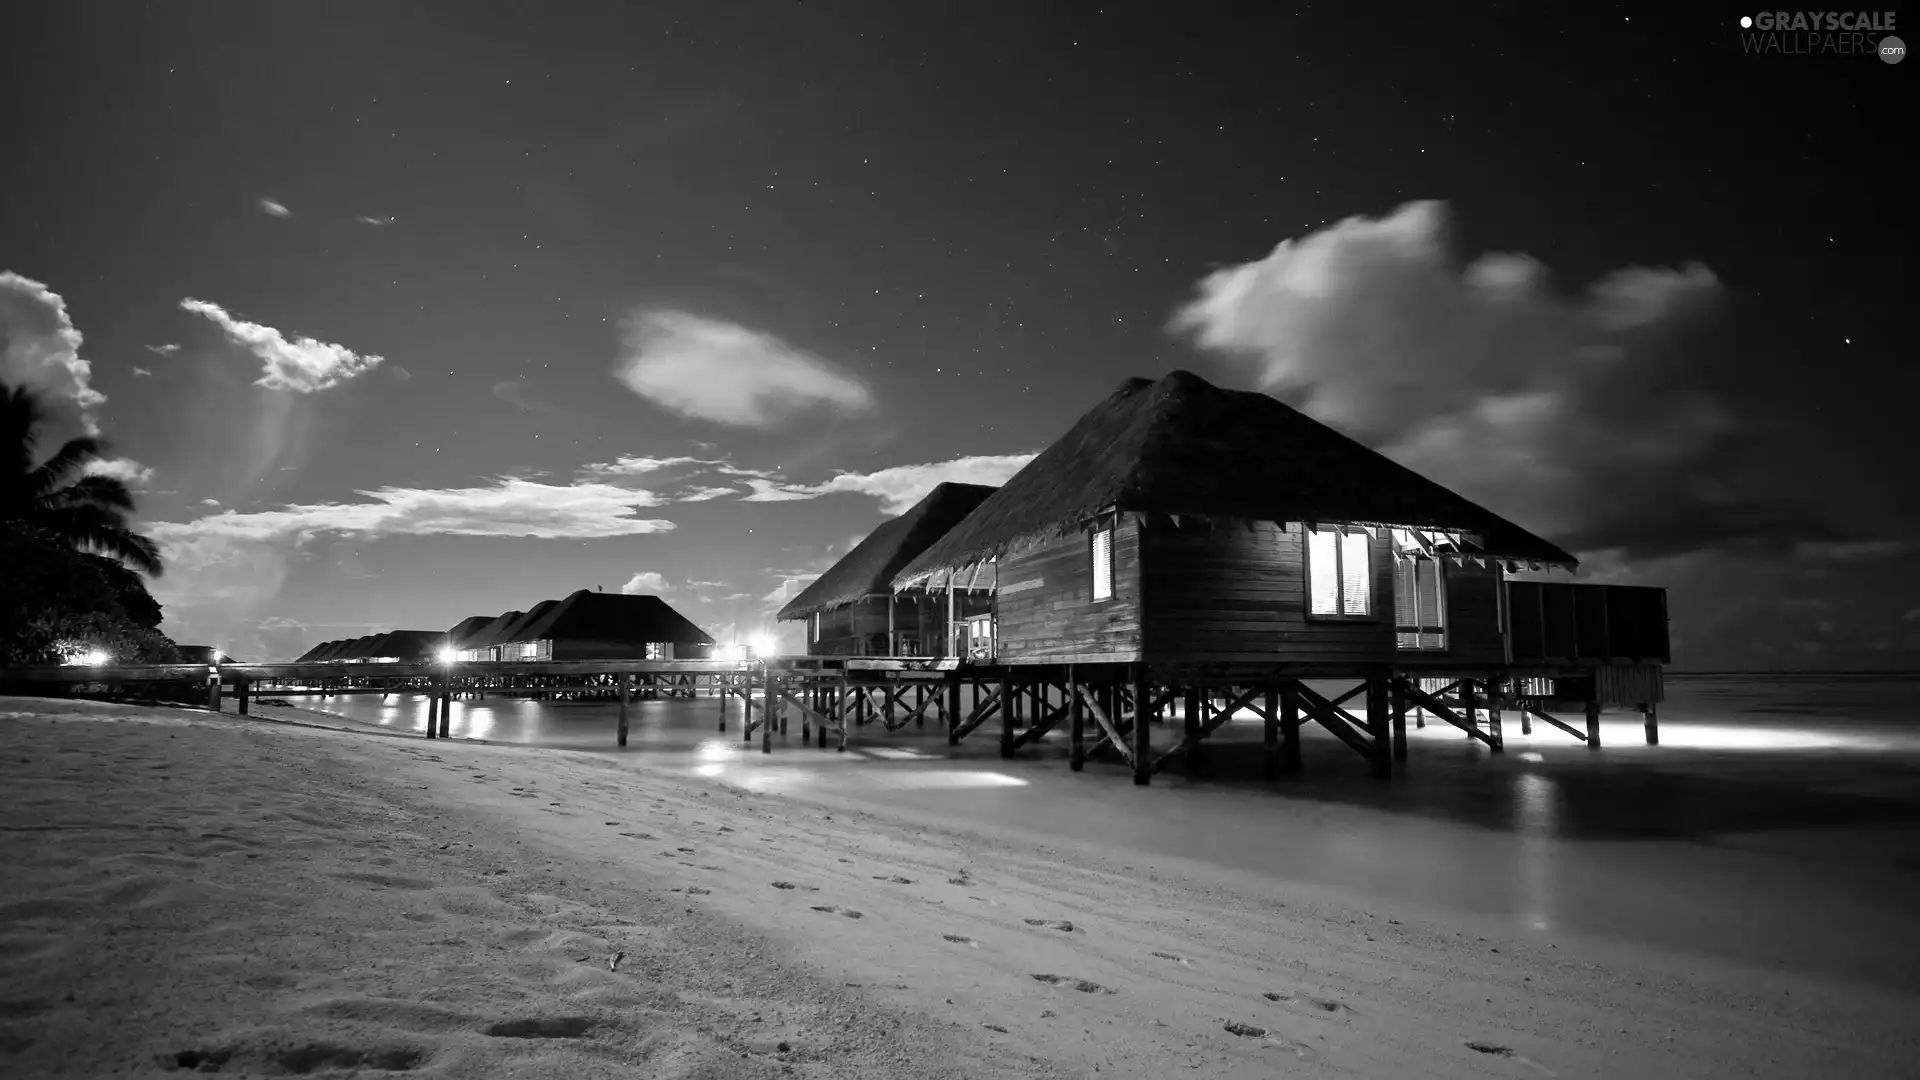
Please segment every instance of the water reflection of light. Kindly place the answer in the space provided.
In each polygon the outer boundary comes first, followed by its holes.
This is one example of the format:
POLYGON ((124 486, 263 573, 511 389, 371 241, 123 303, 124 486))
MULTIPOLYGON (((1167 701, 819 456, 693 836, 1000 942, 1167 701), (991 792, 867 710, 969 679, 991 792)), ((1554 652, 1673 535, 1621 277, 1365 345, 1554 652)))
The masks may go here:
POLYGON ((710 762, 729 760, 735 756, 737 744, 727 740, 713 739, 705 739, 697 747, 695 753, 700 760, 710 762))
POLYGON ((870 747, 859 751, 864 755, 870 757, 893 760, 911 760, 928 759, 930 755, 915 750, 878 747, 870 747))
POLYGON ((1660 737, 1663 746, 1716 750, 1785 751, 1831 749, 1861 751, 1897 749, 1902 745, 1902 740, 1853 733, 1782 727, 1742 727, 1693 723, 1669 724, 1661 726, 1660 737))
POLYGON ((1538 752, 1534 751, 1526 751, 1517 755, 1519 760, 1534 763, 1539 763, 1544 761, 1544 756, 1538 752))
POLYGON ((725 765, 720 763, 710 763, 697 766, 692 770, 695 775, 709 778, 721 776, 725 771, 725 765))
POLYGON ((497 721, 494 710, 490 707, 464 704, 457 718, 463 724, 465 737, 477 739, 487 739, 492 733, 497 721))
POLYGON ((1527 773, 1518 777, 1514 789, 1514 827, 1520 838, 1519 865, 1521 910, 1529 926, 1542 932, 1550 927, 1554 905, 1552 864, 1555 857, 1556 803, 1557 793, 1553 781, 1537 774, 1527 773))

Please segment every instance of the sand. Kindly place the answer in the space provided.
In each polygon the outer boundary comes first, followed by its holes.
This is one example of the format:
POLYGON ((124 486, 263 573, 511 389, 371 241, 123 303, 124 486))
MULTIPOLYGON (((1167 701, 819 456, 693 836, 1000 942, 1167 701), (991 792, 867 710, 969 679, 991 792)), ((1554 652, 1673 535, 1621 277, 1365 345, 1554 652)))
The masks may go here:
MULTIPOLYGON (((1464 924, 1370 911, 1366 896, 1341 896, 1102 849, 1058 850, 814 800, 754 794, 600 755, 334 729, 300 709, 264 709, 252 720, 174 709, 0 698, 0 1075, 343 1075, 749 1077, 1522 1077, 1915 1076, 1917 1001, 1894 992, 1786 973, 1482 933, 1464 924)), ((1252 842, 1289 822, 1222 822, 1252 842)), ((1152 797, 1119 784, 1114 797, 1152 797)))

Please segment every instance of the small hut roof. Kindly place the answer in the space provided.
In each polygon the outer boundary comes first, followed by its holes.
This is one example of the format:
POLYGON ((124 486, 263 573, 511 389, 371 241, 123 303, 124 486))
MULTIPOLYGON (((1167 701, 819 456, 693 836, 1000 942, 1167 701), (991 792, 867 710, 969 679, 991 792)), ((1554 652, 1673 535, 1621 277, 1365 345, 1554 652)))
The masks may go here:
POLYGON ((794 620, 857 603, 866 596, 890 591, 892 578, 981 504, 995 489, 987 486, 957 483, 941 483, 909 510, 881 524, 849 552, 778 612, 777 620, 794 620))
POLYGON ((654 642, 706 645, 715 644, 712 638, 658 597, 580 590, 559 601, 549 601, 534 609, 512 631, 514 641, 585 639, 641 643, 654 642))
POLYGON ((1271 521, 1300 521, 1435 529, 1478 534, 1482 553, 1572 567, 1578 562, 1569 553, 1265 394, 1221 389, 1187 371, 1175 371, 1157 381, 1130 378, 893 579, 895 587, 906 587, 936 572, 954 569, 1003 553, 1012 547, 1070 531, 1106 509, 1271 521))
POLYGON ((339 644, 339 639, 332 639, 322 643, 311 650, 301 658, 301 662, 323 662, 339 644))
POLYGON ((503 643, 500 635, 514 623, 523 617, 524 612, 516 610, 504 613, 492 619, 467 639, 461 648, 470 649, 483 648, 503 643))
POLYGON ((313 662, 321 652, 333 643, 329 641, 316 644, 291 662, 296 663, 302 663, 313 662))
POLYGON ((396 630, 377 635, 367 646, 365 654, 370 657, 396 657, 403 661, 410 661, 430 658, 434 650, 444 637, 444 632, 425 630, 396 630))
POLYGON ((550 599, 541 601, 508 623, 503 625, 490 644, 500 645, 531 640, 536 640, 524 632, 531 623, 540 618, 559 604, 559 600, 550 599))
POLYGON ((376 640, 379 635, 368 635, 362 637, 345 641, 332 658, 338 660, 357 660, 373 655, 367 648, 376 640))
POLYGON ((493 621, 491 616, 477 615, 466 618, 445 632, 441 637, 442 643, 457 649, 470 647, 465 643, 493 621))

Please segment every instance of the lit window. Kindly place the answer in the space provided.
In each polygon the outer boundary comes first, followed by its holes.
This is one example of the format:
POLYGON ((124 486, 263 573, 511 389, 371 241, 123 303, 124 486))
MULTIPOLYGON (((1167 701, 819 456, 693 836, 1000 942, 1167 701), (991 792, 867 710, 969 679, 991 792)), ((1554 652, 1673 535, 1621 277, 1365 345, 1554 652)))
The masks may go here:
POLYGON ((1395 555, 1395 580, 1396 635, 1399 648, 1437 650, 1446 648, 1444 600, 1441 563, 1437 559, 1395 555))
POLYGON ((1370 587, 1370 539, 1365 532, 1312 528, 1307 531, 1308 548, 1307 553, 1310 614, 1337 617, 1363 617, 1369 615, 1370 587))
POLYGON ((1091 547, 1092 571, 1092 599, 1096 602, 1112 599, 1113 593, 1112 528, 1107 526, 1092 533, 1091 547))

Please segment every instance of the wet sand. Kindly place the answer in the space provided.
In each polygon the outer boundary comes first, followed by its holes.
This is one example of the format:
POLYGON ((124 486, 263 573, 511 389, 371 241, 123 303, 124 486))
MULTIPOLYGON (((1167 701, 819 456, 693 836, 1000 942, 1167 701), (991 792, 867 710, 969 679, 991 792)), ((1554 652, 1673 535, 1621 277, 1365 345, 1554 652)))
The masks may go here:
MULTIPOLYGON (((267 708, 252 722, 178 710, 1 700, 0 823, 0 1070, 11 1076, 156 1068, 161 1055, 224 1054, 228 1074, 386 1069, 431 1075, 876 1076, 1884 1076, 1913 1075, 1915 994, 1898 979, 1611 939, 1532 919, 1538 903, 1457 905, 1475 879, 1496 897, 1544 895, 1520 862, 1482 861, 1426 883, 1443 902, 1420 902, 1421 879, 1474 850, 1409 862, 1416 809, 1439 800, 1449 740, 1415 747, 1428 777, 1387 794, 1332 779, 1355 763, 1315 750, 1307 763, 1329 781, 1284 799, 1227 781, 1163 783, 1145 792, 1095 768, 1076 778, 1051 761, 915 758, 899 739, 844 756, 796 747, 768 757, 698 738, 688 750, 647 752, 648 739, 673 739, 675 705, 645 705, 625 755, 297 726, 270 718, 357 727, 313 712, 267 708), (1165 816, 1188 849, 1161 852, 1136 842, 1140 823, 1165 816), (1308 852, 1344 850, 1337 874, 1311 868, 1308 852), (1366 872, 1399 885, 1371 891, 1338 881, 1366 872)), ((1589 852, 1612 842, 1488 825, 1504 812, 1436 816, 1431 844, 1456 844, 1452 831, 1589 852)), ((1795 827, 1771 827, 1761 848, 1728 855, 1786 862, 1795 827)), ((1911 934, 1878 941, 1881 951, 1910 953, 1911 934)), ((1803 911, 1809 932, 1833 912, 1803 911)))

